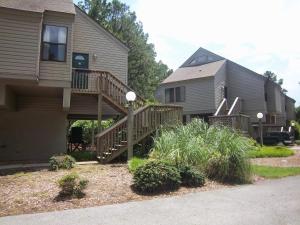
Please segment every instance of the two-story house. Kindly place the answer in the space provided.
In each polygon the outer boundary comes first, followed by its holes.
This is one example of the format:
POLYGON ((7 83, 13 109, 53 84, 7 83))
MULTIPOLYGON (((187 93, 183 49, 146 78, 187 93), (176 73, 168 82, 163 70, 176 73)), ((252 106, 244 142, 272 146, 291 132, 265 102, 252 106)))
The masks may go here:
MULTIPOLYGON (((127 112, 125 94, 132 90, 127 86, 128 48, 119 40, 93 20, 70 0, 10 0, 8 1, 0 1, 0 161, 31 161, 48 160, 51 155, 66 151, 67 139, 67 128, 68 120, 75 119, 94 119, 99 120, 116 115, 124 115, 123 120, 118 122, 111 130, 97 136, 97 148, 101 159, 111 158, 115 157, 126 149, 126 117, 127 112), (120 133, 125 133, 121 138, 120 133)), ((138 141, 156 127, 147 124, 138 122, 153 114, 148 114, 147 107, 142 111, 135 112, 135 127, 136 133, 134 141, 138 141), (143 130, 138 133, 139 124, 143 130)), ((142 107, 143 100, 138 96, 136 105, 142 107)), ((169 107, 169 111, 174 109, 169 107)))
POLYGON ((173 73, 162 82, 155 95, 159 101, 165 103, 171 103, 183 106, 183 120, 188 122, 195 117, 204 118, 207 122, 209 117, 215 115, 222 104, 226 105, 225 113, 231 113, 231 106, 239 105, 239 113, 249 116, 251 124, 258 123, 257 113, 261 111, 264 115, 263 122, 271 126, 285 126, 287 121, 294 119, 294 100, 284 94, 280 86, 272 81, 261 75, 223 57, 202 48, 200 48, 190 57, 173 73))

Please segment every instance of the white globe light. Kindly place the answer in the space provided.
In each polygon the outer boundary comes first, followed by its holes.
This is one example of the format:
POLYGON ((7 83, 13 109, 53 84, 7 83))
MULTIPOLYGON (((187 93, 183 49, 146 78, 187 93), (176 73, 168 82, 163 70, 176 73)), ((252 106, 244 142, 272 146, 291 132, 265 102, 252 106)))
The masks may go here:
POLYGON ((136 97, 136 94, 132 91, 130 91, 126 93, 126 100, 130 102, 131 102, 135 101, 136 97))
POLYGON ((258 119, 262 119, 263 117, 263 113, 259 112, 258 114, 257 112, 257 117, 258 119))
POLYGON ((295 124, 294 121, 293 123, 292 121, 291 126, 293 126, 294 128, 295 124))

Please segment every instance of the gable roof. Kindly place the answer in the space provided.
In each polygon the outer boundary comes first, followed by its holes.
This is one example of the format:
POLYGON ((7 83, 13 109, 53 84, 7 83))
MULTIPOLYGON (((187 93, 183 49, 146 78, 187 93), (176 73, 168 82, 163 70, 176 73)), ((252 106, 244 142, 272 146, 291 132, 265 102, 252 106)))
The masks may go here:
POLYGON ((207 50, 201 47, 197 50, 197 51, 192 54, 180 67, 198 66, 201 65, 213 62, 218 61, 225 59, 225 58, 207 50), (207 58, 206 62, 198 62, 194 64, 191 64, 191 62, 201 56, 208 56, 211 58, 209 59, 207 58))
POLYGON ((8 8, 13 9, 33 12, 42 13, 45 11, 52 11, 66 13, 71 14, 75 14, 75 9, 72 0, 0 0, 0 7, 8 8))
POLYGON ((219 61, 213 62, 198 66, 188 67, 181 67, 179 68, 163 81, 162 84, 170 83, 180 81, 195 79, 200 78, 216 76, 214 75, 219 71, 221 67, 225 64, 226 60, 221 60, 219 61))

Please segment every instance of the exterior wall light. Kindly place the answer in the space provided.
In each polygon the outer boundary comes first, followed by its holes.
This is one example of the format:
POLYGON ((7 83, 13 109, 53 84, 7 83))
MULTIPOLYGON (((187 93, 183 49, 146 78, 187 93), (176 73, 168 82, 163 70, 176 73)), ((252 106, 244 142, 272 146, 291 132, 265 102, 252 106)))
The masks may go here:
POLYGON ((130 91, 126 93, 126 99, 128 102, 132 102, 136 100, 136 96, 135 92, 131 91, 130 91))

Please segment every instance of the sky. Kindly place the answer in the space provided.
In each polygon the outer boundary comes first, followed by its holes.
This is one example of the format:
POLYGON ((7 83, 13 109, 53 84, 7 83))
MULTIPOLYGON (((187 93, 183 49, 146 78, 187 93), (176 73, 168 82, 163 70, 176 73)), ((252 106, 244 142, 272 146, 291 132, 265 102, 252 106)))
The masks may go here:
POLYGON ((300 0, 249 0, 245 1, 237 0, 187 0, 183 1, 175 0, 120 0, 130 6, 131 10, 136 12, 138 20, 143 23, 144 31, 149 34, 149 42, 154 44, 157 55, 157 60, 161 60, 171 68, 176 69, 190 56, 200 47, 204 48, 222 56, 261 74, 268 70, 272 71, 284 80, 283 87, 288 90, 287 94, 296 100, 296 105, 300 105, 300 18, 300 0))

